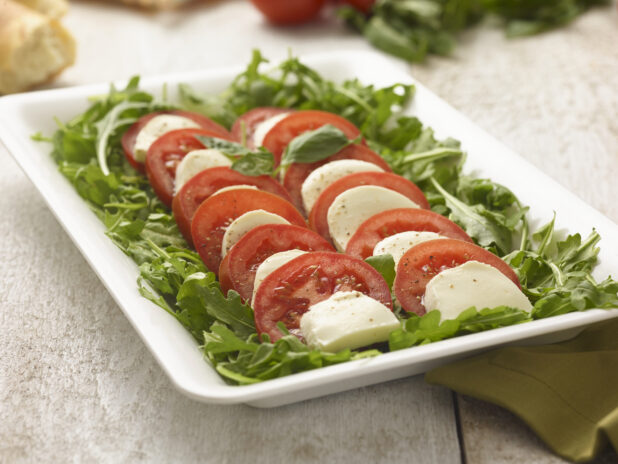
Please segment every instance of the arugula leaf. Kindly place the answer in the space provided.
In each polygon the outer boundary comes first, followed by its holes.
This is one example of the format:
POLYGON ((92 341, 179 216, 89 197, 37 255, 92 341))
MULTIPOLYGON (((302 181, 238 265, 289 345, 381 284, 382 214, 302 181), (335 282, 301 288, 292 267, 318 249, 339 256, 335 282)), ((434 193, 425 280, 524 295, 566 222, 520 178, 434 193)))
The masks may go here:
POLYGON ((532 320, 531 316, 525 311, 505 306, 500 306, 495 308, 484 308, 479 311, 473 307, 461 312, 457 318, 441 321, 441 313, 437 310, 433 310, 421 316, 412 313, 410 318, 403 322, 401 328, 392 332, 389 338, 389 350, 398 350, 467 334, 516 324, 532 320))
POLYGON ((391 291, 396 274, 394 258, 390 254, 386 254, 382 255, 370 256, 364 260, 369 264, 381 274, 384 278, 388 284, 391 291))
POLYGON ((230 383, 243 385, 248 384, 340 363, 375 356, 382 352, 376 350, 367 350, 360 352, 355 352, 348 349, 335 353, 330 353, 311 349, 293 335, 285 335, 274 343, 264 342, 258 343, 255 334, 244 339, 225 326, 215 323, 210 330, 203 335, 204 343, 202 347, 204 353, 216 367, 217 372, 225 378, 230 383))
POLYGON ((328 124, 311 131, 304 132, 293 139, 286 148, 281 160, 281 165, 285 166, 294 163, 312 163, 326 158, 336 153, 348 145, 352 143, 342 131, 332 125, 328 124))
POLYGON ((497 214, 490 212, 483 204, 469 205, 448 192, 434 179, 432 179, 433 186, 443 197, 446 205, 450 211, 449 218, 460 225, 480 246, 487 247, 495 246, 500 255, 504 255, 512 250, 512 235, 504 220, 497 214))

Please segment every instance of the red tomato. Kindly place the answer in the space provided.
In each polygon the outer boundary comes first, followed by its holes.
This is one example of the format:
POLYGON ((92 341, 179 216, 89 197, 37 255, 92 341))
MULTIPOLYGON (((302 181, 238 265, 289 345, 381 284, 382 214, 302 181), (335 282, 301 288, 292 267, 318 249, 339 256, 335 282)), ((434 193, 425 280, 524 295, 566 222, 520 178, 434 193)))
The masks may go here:
POLYGON ((344 3, 349 5, 366 14, 368 14, 371 10, 375 2, 375 0, 342 0, 342 3, 344 3))
POLYGON ((460 240, 448 239, 439 239, 420 243, 406 252, 399 262, 393 287, 396 296, 404 310, 421 315, 425 314, 426 310, 421 302, 428 282, 436 275, 443 270, 455 267, 468 261, 475 260, 493 266, 520 287, 518 277, 506 262, 490 252, 474 244, 460 240))
POLYGON ((304 212, 304 207, 301 192, 302 184, 312 171, 325 164, 333 161, 345 159, 352 159, 364 161, 372 163, 380 167, 385 171, 390 172, 390 167, 382 157, 364 145, 354 144, 346 147, 335 154, 323 160, 313 163, 292 163, 286 170, 283 181, 283 185, 289 193, 295 206, 302 212, 304 212))
POLYGON ((461 240, 472 243, 472 240, 463 229, 447 218, 428 209, 401 208, 386 211, 376 214, 361 224, 356 232, 349 241, 346 248, 346 253, 364 260, 373 254, 373 250, 377 243, 387 237, 406 231, 423 231, 434 232, 449 238, 461 240))
POLYGON ((255 7, 271 22, 278 25, 295 24, 306 22, 316 17, 326 0, 251 0, 255 7))
POLYGON ((240 116, 234 123, 231 130, 233 138, 239 143, 243 141, 243 128, 244 130, 244 139, 246 142, 246 146, 251 149, 255 148, 253 141, 255 131, 258 125, 264 121, 280 114, 289 113, 295 110, 290 109, 271 107, 259 107, 249 111, 240 116))
POLYGON ((219 275, 223 286, 222 276, 226 276, 228 280, 225 286, 225 290, 232 288, 238 292, 244 300, 250 301, 253 293, 253 287, 257 269, 264 260, 276 253, 296 249, 306 251, 335 251, 333 247, 319 235, 306 228, 290 225, 274 224, 256 227, 242 237, 227 254, 221 265, 219 275))
POLYGON ((375 299, 392 309, 391 294, 387 283, 379 273, 368 264, 351 256, 329 252, 315 252, 299 256, 277 269, 265 278, 255 295, 254 308, 256 327, 259 334, 267 333, 273 342, 283 336, 277 326, 277 322, 282 322, 291 333, 301 338, 299 327, 301 317, 313 305, 327 299, 336 291, 358 291, 375 299))
POLYGON ((350 139, 354 139, 360 135, 360 131, 349 121, 335 114, 327 112, 315 110, 296 111, 276 124, 267 134, 264 139, 263 146, 271 152, 274 156, 275 164, 278 165, 284 150, 293 139, 305 132, 317 129, 325 125, 329 124, 334 126, 341 130, 350 139))
POLYGON ((130 164, 137 170, 143 173, 145 170, 144 164, 135 159, 133 151, 137 136, 143 127, 152 119, 158 115, 165 114, 173 114, 191 119, 205 129, 218 135, 215 136, 230 139, 230 134, 225 128, 209 118, 205 116, 195 113, 179 110, 172 110, 170 111, 162 111, 151 113, 141 117, 126 131, 122 137, 121 142, 125 155, 130 164))
POLYGON ((230 253, 228 252, 222 261, 219 268, 219 272, 218 276, 220 287, 224 295, 228 295, 227 294, 229 290, 233 289, 232 282, 229 275, 229 257, 230 253))
POLYGON ((195 150, 204 148, 204 144, 195 138, 196 135, 201 135, 215 137, 222 137, 217 133, 202 129, 181 129, 168 132, 157 139, 151 146, 148 151, 145 164, 147 176, 154 190, 157 195, 166 206, 171 206, 174 194, 174 184, 176 169, 181 160, 190 152, 195 150))
POLYGON ((259 209, 281 216, 292 224, 304 227, 306 226, 304 219, 291 203, 271 193, 246 189, 228 191, 211 196, 202 203, 196 211, 191 224, 191 234, 196 250, 209 270, 218 273, 221 262, 221 246, 225 231, 232 221, 247 212, 259 209))
POLYGON ((328 240, 331 240, 327 219, 328 209, 338 195, 347 190, 356 187, 366 185, 374 185, 379 186, 393 190, 407 197, 424 209, 429 209, 429 204, 421 190, 415 184, 401 176, 392 173, 374 172, 361 172, 346 176, 334 182, 322 192, 316 201, 309 215, 309 224, 311 228, 328 240))
POLYGON ((202 171, 190 179, 173 198, 172 209, 174 217, 182 234, 188 242, 192 244, 191 231, 191 221, 200 204, 219 189, 235 185, 250 185, 255 186, 259 189, 276 195, 287 201, 291 201, 287 192, 276 180, 269 176, 246 176, 228 167, 216 167, 202 171))

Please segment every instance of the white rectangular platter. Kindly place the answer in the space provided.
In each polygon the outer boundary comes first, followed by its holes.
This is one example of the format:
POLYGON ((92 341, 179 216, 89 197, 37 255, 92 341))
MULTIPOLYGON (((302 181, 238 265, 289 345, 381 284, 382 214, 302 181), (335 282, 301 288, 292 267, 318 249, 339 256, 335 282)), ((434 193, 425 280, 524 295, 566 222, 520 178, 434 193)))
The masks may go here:
MULTIPOLYGON (((108 93, 109 83, 9 96, 0 98, 0 138, 42 195, 51 209, 176 387, 190 397, 200 401, 222 404, 245 403, 259 407, 272 407, 420 373, 458 358, 506 344, 554 342, 571 337, 590 324, 618 316, 618 310, 591 310, 465 336, 353 362, 346 363, 247 386, 231 386, 226 384, 202 356, 194 339, 172 316, 139 295, 136 283, 138 267, 104 235, 104 226, 58 171, 49 154, 50 145, 32 141, 30 136, 38 131, 49 136, 55 129, 54 117, 67 121, 87 109, 89 96, 108 93)), ((469 156, 464 171, 490 178, 509 187, 526 204, 531 206, 529 216, 533 225, 547 222, 556 211, 558 227, 586 235, 595 227, 602 236, 601 257, 595 276, 618 275, 618 226, 575 196, 483 131, 435 95, 414 81, 400 64, 375 53, 359 52, 339 52, 304 57, 303 61, 330 79, 338 81, 358 77, 363 83, 384 86, 399 82, 416 84, 417 90, 414 103, 404 111, 417 116, 427 125, 434 127, 439 137, 451 136, 461 141, 469 156)), ((142 87, 158 96, 165 82, 173 102, 177 83, 187 83, 197 90, 215 94, 223 90, 242 67, 142 79, 142 87)))

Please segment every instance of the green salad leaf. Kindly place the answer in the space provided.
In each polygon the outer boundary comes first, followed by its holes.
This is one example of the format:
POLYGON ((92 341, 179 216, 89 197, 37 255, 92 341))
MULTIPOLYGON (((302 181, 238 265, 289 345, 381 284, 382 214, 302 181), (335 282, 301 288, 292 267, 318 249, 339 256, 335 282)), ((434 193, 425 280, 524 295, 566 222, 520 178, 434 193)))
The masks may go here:
MULTIPOLYGON (((599 236, 595 230, 586 240, 576 233, 561 240, 554 229, 554 220, 530 234, 525 216, 527 210, 509 189, 485 179, 477 179, 461 174, 465 155, 457 141, 450 139, 440 140, 416 118, 398 114, 413 98, 413 87, 399 84, 383 88, 368 87, 353 79, 338 84, 325 79, 293 57, 263 73, 262 67, 268 62, 256 51, 250 64, 220 96, 199 95, 187 86, 180 86, 180 107, 206 114, 229 127, 240 114, 259 105, 332 111, 358 125, 367 144, 382 155, 395 172, 416 183, 426 194, 433 210, 453 218, 482 246, 503 257, 515 269, 534 308, 531 314, 505 307, 466 310, 455 319, 442 321, 438 310, 420 316, 396 312, 403 325, 391 334, 388 348, 395 350, 476 332, 584 309, 618 307, 618 283, 609 278, 597 283, 591 273, 597 260, 599 236)), ((214 275, 184 240, 169 209, 156 197, 145 176, 136 172, 126 160, 120 140, 129 123, 150 112, 172 108, 139 89, 139 79, 133 78, 124 90, 112 87, 107 95, 95 97, 88 111, 67 122, 58 122, 58 130, 49 138, 36 134, 35 139, 52 143, 52 156, 58 168, 103 223, 111 240, 139 266, 138 288, 141 294, 173 316, 192 334, 211 363, 228 383, 247 384, 379 354, 377 349, 331 353, 310 349, 287 331, 275 342, 257 336, 252 309, 233 290, 224 295, 214 275)), ((311 162, 336 152, 351 141, 329 126, 297 138, 287 154, 289 162, 311 162)), ((250 150, 243 145, 216 138, 200 138, 205 145, 222 151, 234 160, 233 168, 247 175, 275 174, 273 155, 264 149, 250 150)), ((367 260, 392 285, 395 270, 392 256, 374 256, 367 260)), ((418 14, 428 26, 430 16, 425 6, 406 1, 397 7, 405 19, 418 14)), ((450 16, 455 28, 467 21, 466 11, 450 16)))
POLYGON ((486 15, 496 16, 504 22, 507 37, 515 37, 536 34, 565 25, 593 6, 610 4, 610 0, 381 0, 376 2, 372 10, 368 16, 352 7, 344 6, 338 10, 338 14, 351 28, 362 33, 372 45, 385 52, 411 62, 423 62, 428 54, 449 55, 454 48, 460 31, 475 24, 486 15))
POLYGON ((329 124, 327 124, 316 129, 302 133, 296 137, 289 143, 284 152, 281 161, 282 166, 286 166, 292 163, 313 163, 329 157, 354 142, 348 139, 346 135, 339 129, 329 124))
POLYGON ((370 256, 364 260, 379 272, 386 281, 391 289, 392 288, 396 273, 395 262, 392 255, 387 254, 383 255, 370 256))

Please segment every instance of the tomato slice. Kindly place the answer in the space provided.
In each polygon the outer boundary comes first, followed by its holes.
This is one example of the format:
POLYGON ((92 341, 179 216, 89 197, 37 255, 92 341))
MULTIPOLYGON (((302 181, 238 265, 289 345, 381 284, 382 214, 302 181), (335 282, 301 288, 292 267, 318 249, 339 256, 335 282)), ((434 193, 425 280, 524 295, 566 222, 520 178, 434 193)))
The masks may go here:
POLYGON ((252 185, 259 189, 276 195, 287 201, 291 201, 289 194, 276 180, 269 176, 246 176, 228 167, 216 167, 202 171, 190 179, 173 198, 172 205, 173 214, 181 232, 188 242, 192 244, 191 229, 191 221, 200 204, 219 189, 235 185, 252 185))
POLYGON ((214 133, 219 137, 230 139, 231 135, 225 128, 206 116, 191 112, 180 110, 173 110, 169 111, 164 111, 154 112, 143 116, 136 121, 122 136, 121 143, 126 157, 129 163, 137 170, 143 173, 145 172, 145 167, 143 163, 137 161, 134 156, 134 146, 138 135, 142 128, 152 119, 158 115, 165 114, 171 114, 184 117, 191 119, 204 129, 214 133))
POLYGON ((316 201, 309 215, 309 226, 329 241, 331 240, 327 219, 328 209, 338 195, 347 190, 356 187, 366 185, 374 185, 390 189, 400 193, 416 203, 422 208, 429 209, 429 204, 423 193, 415 184, 401 176, 392 173, 384 172, 361 172, 348 175, 334 182, 322 192, 316 201))
POLYGON ((287 167, 283 181, 283 185, 290 194, 294 205, 302 212, 304 212, 304 207, 302 199, 301 190, 303 183, 312 171, 325 164, 334 161, 345 159, 351 159, 365 161, 377 165, 385 171, 390 173, 391 169, 387 162, 378 154, 366 146, 357 144, 353 144, 346 147, 335 154, 323 160, 312 163, 293 163, 287 167))
POLYGON ((405 231, 425 231, 438 233, 443 236, 474 243, 465 231, 454 222, 439 214, 427 209, 400 208, 381 212, 371 217, 361 224, 356 232, 349 241, 346 249, 346 253, 364 260, 373 254, 373 250, 378 243, 385 238, 405 231))
POLYGON ((235 140, 240 143, 243 139, 243 128, 244 130, 244 139, 246 142, 246 146, 251 149, 255 148, 253 141, 254 134, 259 124, 270 118, 280 114, 289 113, 295 110, 286 108, 268 107, 259 107, 249 111, 237 118, 232 127, 231 132, 234 139, 235 140))
POLYGON ((292 224, 306 228, 306 224, 302 216, 291 203, 273 194, 259 190, 239 189, 224 192, 211 196, 202 203, 196 211, 191 224, 191 235, 195 247, 208 269, 218 274, 219 267, 221 263, 221 247, 226 228, 238 217, 247 212, 260 209, 281 216, 292 224))
POLYGON ((232 282, 229 275, 229 251, 222 261, 219 268, 219 272, 218 276, 220 287, 224 295, 228 295, 227 294, 229 290, 233 289, 232 282))
POLYGON ((406 252, 399 262, 393 287, 396 296, 404 310, 422 315, 427 311, 421 302, 428 282, 436 275, 443 270, 455 267, 468 261, 475 260, 493 266, 514 282, 517 286, 521 288, 518 277, 510 266, 504 261, 490 252, 472 243, 451 239, 441 239, 420 243, 406 252))
POLYGON ((304 23, 316 17, 326 0, 250 0, 254 5, 271 23, 280 25, 304 23))
POLYGON ((254 306, 255 321, 258 334, 267 333, 273 342, 283 336, 277 326, 277 322, 282 322, 291 333, 302 339, 299 327, 301 317, 313 305, 328 298, 337 291, 358 291, 375 299, 392 309, 391 295, 388 285, 382 276, 368 264, 352 256, 329 252, 315 252, 301 255, 277 269, 265 278, 255 295, 254 306))
POLYGON ((220 268, 220 277, 224 275, 221 271, 226 266, 225 273, 229 280, 229 287, 237 291, 245 301, 250 301, 253 293, 253 287, 257 269, 264 260, 276 253, 296 249, 306 251, 324 251, 335 252, 334 248, 318 234, 306 228, 290 225, 274 224, 256 227, 242 237, 227 254, 220 268))
POLYGON ((334 126, 341 130, 349 139, 354 139, 360 135, 359 129, 353 124, 347 120, 335 114, 323 111, 314 110, 296 111, 277 123, 266 135, 262 145, 274 155, 275 165, 279 164, 284 150, 293 139, 305 132, 317 129, 325 125, 329 124, 334 126))
POLYGON ((170 207, 174 196, 174 184, 176 169, 181 160, 189 153, 189 152, 206 147, 194 136, 199 135, 214 137, 222 137, 218 134, 204 129, 181 129, 168 132, 157 139, 151 146, 148 151, 145 164, 147 176, 152 186, 154 191, 164 204, 170 207))

